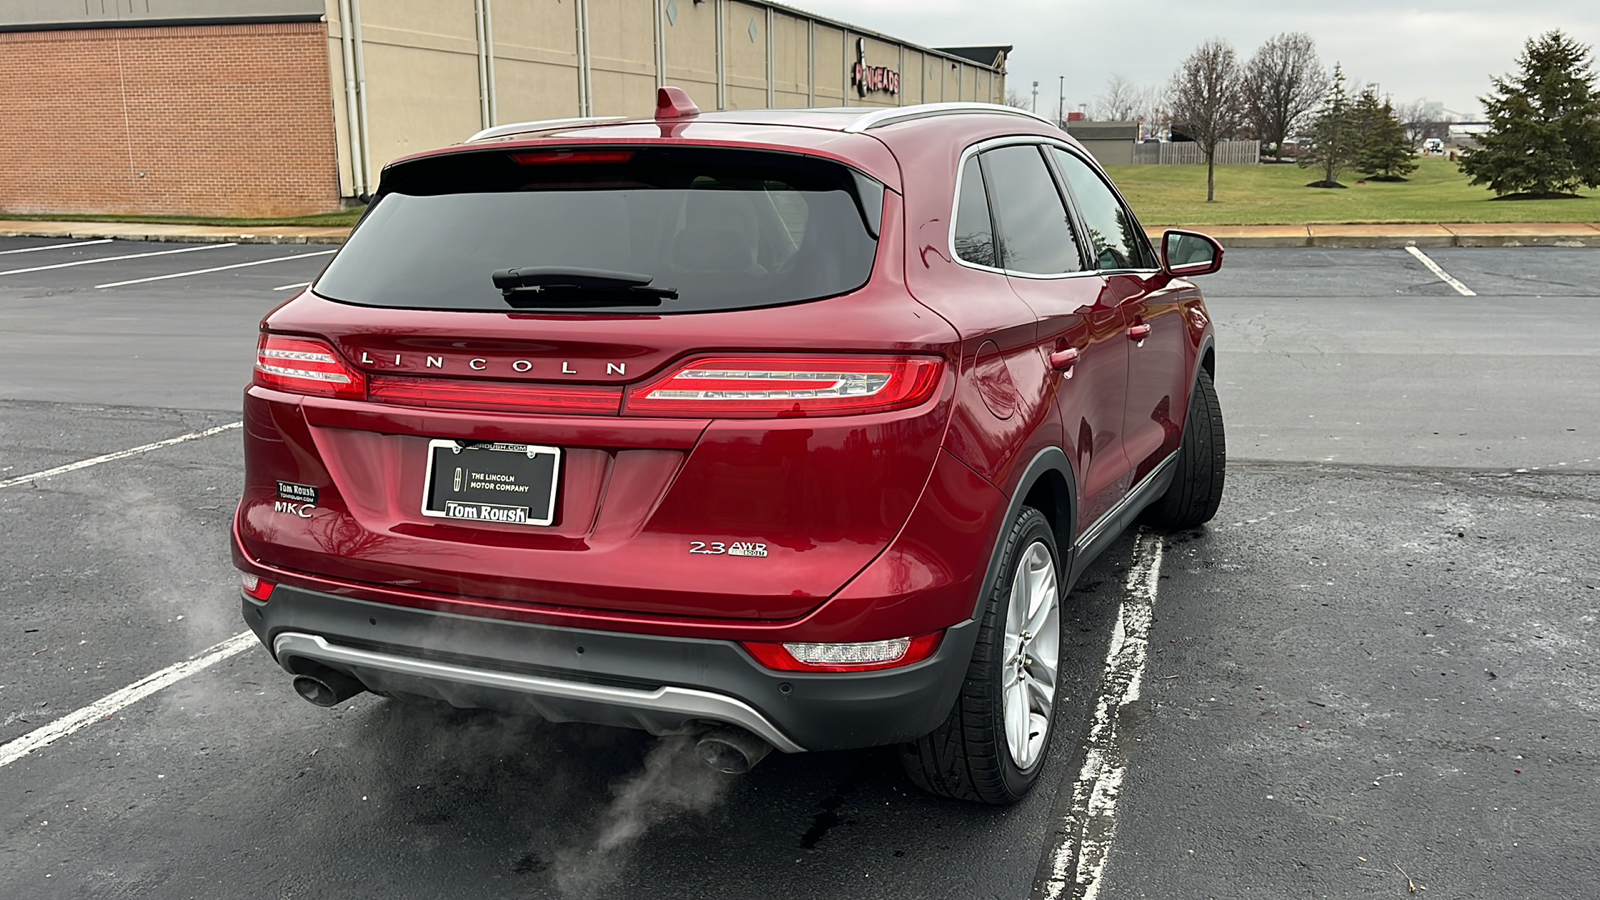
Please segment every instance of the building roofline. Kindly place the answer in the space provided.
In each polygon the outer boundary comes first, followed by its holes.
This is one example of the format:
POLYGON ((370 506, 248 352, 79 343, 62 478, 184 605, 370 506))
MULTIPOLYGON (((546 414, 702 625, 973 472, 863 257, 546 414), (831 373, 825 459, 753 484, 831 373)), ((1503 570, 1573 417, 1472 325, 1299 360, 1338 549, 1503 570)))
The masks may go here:
MULTIPOLYGON (((14 24, 0 24, 0 32, 18 32, 151 27, 170 27, 204 25, 301 23, 323 21, 323 14, 231 15, 219 15, 187 17, 58 22, 34 22, 14 24)), ((840 29, 848 33, 902 46, 930 55, 973 66, 998 74, 1003 73, 999 67, 943 50, 914 43, 872 29, 868 29, 771 0, 743 0, 751 5, 770 9, 840 29)), ((1012 46, 1004 44, 1004 48, 1008 53, 1012 46)))
POLYGON ((977 65, 986 66, 997 72, 1001 71, 997 64, 1001 55, 1008 55, 1014 49, 1014 45, 968 45, 964 46, 937 48, 942 52, 960 57, 977 65), (991 56, 996 62, 985 63, 977 56, 971 54, 987 51, 986 55, 991 56))
POLYGON ((66 22, 33 22, 0 24, 0 33, 17 33, 59 31, 69 31, 207 26, 319 23, 324 21, 324 13, 311 14, 219 15, 161 18, 128 18, 97 20, 77 20, 66 22))
POLYGON ((988 70, 996 74, 1002 74, 1002 70, 992 65, 987 65, 935 48, 913 43, 900 38, 870 29, 861 28, 855 25, 771 0, 743 0, 751 5, 768 8, 841 29, 849 33, 903 46, 930 55, 988 70))

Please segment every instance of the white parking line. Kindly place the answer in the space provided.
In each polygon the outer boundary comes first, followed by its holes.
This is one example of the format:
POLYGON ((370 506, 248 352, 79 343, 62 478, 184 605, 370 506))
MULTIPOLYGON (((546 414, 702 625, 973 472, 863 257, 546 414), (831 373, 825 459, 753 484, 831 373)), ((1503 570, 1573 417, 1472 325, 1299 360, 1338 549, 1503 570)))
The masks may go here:
POLYGON ((102 289, 183 277, 254 266, 333 254, 338 250, 328 250, 266 259, 169 274, 96 285, 95 289, 102 289))
POLYGON ((236 246, 235 242, 201 245, 176 249, 75 261, 27 268, 0 271, 0 276, 19 274, 111 262, 132 259, 174 254, 198 252, 236 246))
POLYGON ((0 746, 0 767, 4 767, 62 738, 72 734, 95 721, 103 719, 160 690, 241 652, 257 642, 254 634, 247 630, 213 646, 199 655, 151 674, 88 705, 0 746))
POLYGON ((243 422, 233 422, 200 431, 186 434, 156 442, 91 458, 45 470, 0 481, 0 489, 40 480, 57 475, 140 454, 176 444, 208 437, 222 432, 241 427, 243 422))
POLYGON ((0 255, 16 254, 39 251, 94 245, 112 242, 113 239, 97 239, 67 243, 30 247, 0 251, 0 255))
POLYGON ((310 286, 311 282, 306 282, 304 283, 296 283, 279 286, 272 289, 274 291, 283 291, 310 286))
POLYGON ((1162 539, 1157 535, 1141 534, 1126 582, 1128 595, 1119 608, 1108 651, 1104 673, 1088 739, 1085 761, 1073 786, 1072 809, 1059 829, 1062 839, 1051 855, 1051 873, 1044 887, 1045 900, 1060 900, 1075 884, 1084 900, 1097 899, 1115 830, 1117 805, 1127 771, 1127 758, 1117 728, 1121 708, 1139 699, 1163 554, 1162 539), (1073 865, 1074 847, 1078 861, 1073 865))
POLYGON ((1463 283, 1452 276, 1414 245, 1409 245, 1405 248, 1409 253, 1420 261, 1441 280, 1448 284, 1463 296, 1477 296, 1475 292, 1470 289, 1463 283))

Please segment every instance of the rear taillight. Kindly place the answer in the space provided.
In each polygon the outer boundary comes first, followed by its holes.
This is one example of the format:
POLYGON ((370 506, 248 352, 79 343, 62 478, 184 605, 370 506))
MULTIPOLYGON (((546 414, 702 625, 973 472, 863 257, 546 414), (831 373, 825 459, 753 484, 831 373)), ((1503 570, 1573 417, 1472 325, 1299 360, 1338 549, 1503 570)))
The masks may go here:
POLYGON ((741 644, 762 665, 773 670, 799 672, 863 672, 905 666, 925 660, 937 652, 942 636, 942 631, 919 636, 860 643, 768 643, 748 642, 741 644))
POLYGON ((617 415, 621 403, 622 388, 609 386, 559 385, 501 382, 475 382, 384 376, 372 376, 369 381, 369 399, 375 402, 431 408, 460 409, 523 413, 594 415, 617 415))
POLYGON ((241 573, 241 589, 243 594, 259 602, 266 602, 271 598, 275 584, 248 573, 241 573))
POLYGON ((366 376, 349 364, 328 344, 320 340, 263 333, 258 344, 258 354, 254 372, 254 383, 260 386, 288 392, 349 399, 366 399, 366 376))
POLYGON ((665 375, 630 390, 625 403, 626 415, 743 418, 829 416, 891 411, 915 406, 927 400, 938 388, 943 364, 937 359, 918 357, 844 356, 829 357, 787 356, 779 357, 729 357, 694 360, 665 375))

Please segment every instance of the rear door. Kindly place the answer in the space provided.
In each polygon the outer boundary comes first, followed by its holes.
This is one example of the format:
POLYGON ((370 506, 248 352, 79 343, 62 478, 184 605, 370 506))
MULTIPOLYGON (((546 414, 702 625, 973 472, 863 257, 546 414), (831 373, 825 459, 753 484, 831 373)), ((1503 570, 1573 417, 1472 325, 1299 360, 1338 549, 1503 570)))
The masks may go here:
POLYGON ((1178 448, 1187 407, 1189 371, 1185 319, 1180 293, 1167 287, 1156 278, 1160 271, 1156 254, 1131 211, 1097 170, 1074 152, 1054 144, 1049 152, 1072 195, 1085 229, 1092 263, 1104 279, 1108 303, 1116 303, 1124 318, 1124 345, 1128 351, 1127 395, 1123 428, 1125 448, 1135 484, 1178 448))
POLYGON ((1123 415, 1127 389, 1128 345, 1124 312, 1102 277, 1087 265, 1064 198, 1045 158, 1046 146, 1034 140, 987 145, 979 156, 990 193, 1001 260, 1013 290, 1033 309, 1039 320, 1036 344, 1052 370, 1050 389, 1064 425, 1064 447, 1076 463, 1079 497, 1078 524, 1080 533, 1124 497, 1131 483, 1129 462, 1123 450, 1123 415))

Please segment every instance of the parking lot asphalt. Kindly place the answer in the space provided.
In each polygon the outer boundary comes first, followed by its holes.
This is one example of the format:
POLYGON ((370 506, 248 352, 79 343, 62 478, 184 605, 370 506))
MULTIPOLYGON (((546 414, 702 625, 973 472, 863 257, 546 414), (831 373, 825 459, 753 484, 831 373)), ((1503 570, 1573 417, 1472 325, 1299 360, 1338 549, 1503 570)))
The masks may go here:
POLYGON ((671 744, 634 733, 395 704, 366 695, 328 712, 303 703, 260 647, 207 652, 242 631, 225 533, 239 481, 237 395, 247 376, 256 320, 319 271, 326 255, 110 287, 98 286, 286 256, 322 248, 254 246, 41 268, 186 246, 124 242, 33 251, 62 241, 0 239, 1 274, 0 299, 0 648, 0 896, 789 897, 1406 897, 1408 881, 1434 897, 1590 897, 1600 877, 1591 837, 1600 827, 1600 674, 1593 660, 1600 603, 1600 453, 1594 425, 1600 376, 1600 250, 1427 250, 1430 259, 1477 294, 1464 297, 1404 250, 1236 250, 1205 288, 1218 327, 1219 381, 1232 459, 1226 498, 1212 526, 1161 540, 1128 535, 1098 561, 1070 599, 1064 699, 1052 764, 1029 800, 1007 811, 936 802, 914 792, 887 751, 773 757, 743 779, 716 777, 671 744), (18 740, 192 656, 212 663, 25 755, 7 756, 18 740), (1131 634, 1149 649, 1132 692, 1108 693, 1131 634), (36 480, 23 476, 219 427, 222 431, 36 480))

